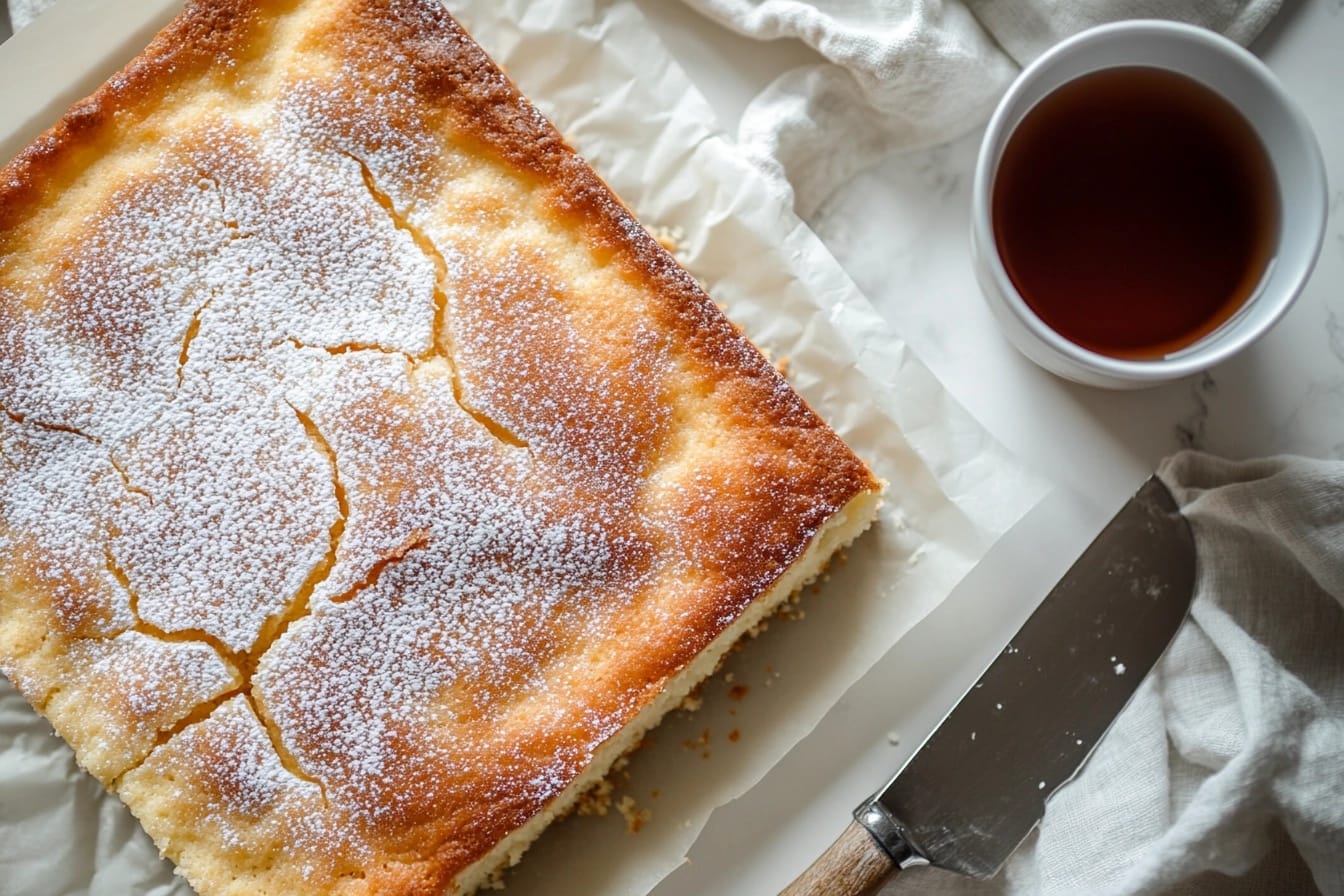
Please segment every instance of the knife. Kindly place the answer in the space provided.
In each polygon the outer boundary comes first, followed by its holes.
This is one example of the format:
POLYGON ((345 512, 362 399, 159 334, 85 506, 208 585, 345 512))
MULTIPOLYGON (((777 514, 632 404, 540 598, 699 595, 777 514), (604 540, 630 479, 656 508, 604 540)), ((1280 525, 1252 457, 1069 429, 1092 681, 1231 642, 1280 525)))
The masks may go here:
POLYGON ((1042 817, 1048 797, 1076 773, 1172 639, 1190 607, 1195 579, 1195 548, 1190 528, 1167 489, 1155 475, 1146 481, 1064 575, 1015 636, 929 738, 882 790, 856 807, 853 823, 781 896, 862 896, 876 892, 884 880, 903 869, 924 864, 979 878, 992 877, 1042 817))

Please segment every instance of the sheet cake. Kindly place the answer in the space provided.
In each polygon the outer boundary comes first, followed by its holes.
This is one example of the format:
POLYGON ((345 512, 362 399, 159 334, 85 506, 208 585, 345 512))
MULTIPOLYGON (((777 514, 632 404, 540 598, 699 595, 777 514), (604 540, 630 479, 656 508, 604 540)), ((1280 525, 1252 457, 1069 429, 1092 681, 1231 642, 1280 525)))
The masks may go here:
POLYGON ((871 522, 881 486, 434 0, 202 0, 191 3, 137 58, 0 171, 0 669, 73 747, 80 764, 122 799, 201 895, 467 893, 512 860, 715 666, 726 649, 871 522))

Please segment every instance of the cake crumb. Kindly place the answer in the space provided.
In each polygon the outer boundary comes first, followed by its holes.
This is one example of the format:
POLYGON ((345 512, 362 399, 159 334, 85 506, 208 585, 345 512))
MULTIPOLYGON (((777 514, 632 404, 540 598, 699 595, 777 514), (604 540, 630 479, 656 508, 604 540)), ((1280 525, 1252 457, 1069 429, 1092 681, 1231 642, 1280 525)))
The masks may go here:
POLYGON ((652 811, 646 808, 639 808, 634 798, 625 794, 616 804, 616 808, 625 819, 628 833, 636 834, 652 819, 652 811))
POLYGON ((745 684, 737 684, 730 688, 728 694, 731 699, 735 701, 740 701, 750 692, 750 686, 745 684))
POLYGON ((705 728, 699 736, 695 738, 689 739, 683 742, 683 747, 688 750, 702 750, 708 747, 711 739, 711 729, 705 728))
POLYGON ((661 225, 650 227, 650 234, 659 245, 669 253, 675 256, 680 252, 681 244, 685 238, 685 230, 678 226, 665 226, 661 225))
POLYGON ((727 738, 730 742, 736 743, 740 740, 741 734, 739 729, 735 728, 728 733, 727 738))

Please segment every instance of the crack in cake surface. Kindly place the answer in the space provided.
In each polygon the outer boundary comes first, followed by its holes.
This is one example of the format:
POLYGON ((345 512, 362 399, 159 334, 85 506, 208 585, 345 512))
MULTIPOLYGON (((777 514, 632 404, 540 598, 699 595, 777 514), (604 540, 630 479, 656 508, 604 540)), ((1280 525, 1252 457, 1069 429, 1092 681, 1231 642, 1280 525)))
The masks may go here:
POLYGON ((228 690, 199 704, 170 727, 161 729, 156 735, 153 747, 140 761, 128 767, 107 784, 109 789, 116 793, 118 785, 125 775, 141 767, 157 749, 172 741, 177 736, 188 729, 208 719, 219 707, 243 693, 243 687, 228 690))
POLYGON ((259 721, 270 743, 282 766, 297 779, 314 785, 318 788, 324 806, 330 807, 325 783, 321 779, 305 772, 298 760, 285 744, 282 731, 266 708, 264 702, 253 690, 250 676, 247 684, 240 692, 259 721))
POLYGON ((337 513, 328 530, 329 545, 326 553, 319 563, 314 566, 285 610, 264 626, 247 658, 247 671, 250 678, 270 648, 295 622, 309 614, 312 596, 327 579, 335 566, 350 511, 346 490, 342 480, 335 451, 311 416, 292 404, 286 402, 299 422, 313 447, 329 467, 332 490, 337 504, 337 513))
MULTIPOLYGON (((19 426, 27 426, 47 432, 71 435, 84 440, 90 444, 102 447, 103 443, 101 439, 70 425, 47 422, 33 419, 28 415, 17 413, 0 404, 0 413, 13 423, 19 426)), ((129 488, 129 482, 113 459, 109 450, 108 460, 128 485, 128 491, 135 491, 129 488)), ((0 456, 9 460, 1 445, 0 456)), ((18 464, 10 460, 11 465, 18 469, 22 469, 18 464)))
POLYGON ((185 370, 190 357, 190 349, 192 344, 199 332, 201 324, 201 318, 215 298, 212 296, 204 301, 193 313, 183 337, 182 344, 177 360, 176 377, 178 389, 182 387, 185 370))
POLYGON ((223 663, 234 672, 242 673, 246 666, 244 656, 228 647, 218 638, 203 630, 191 629, 168 632, 144 620, 139 614, 139 595, 132 585, 128 576, 117 561, 109 545, 104 547, 105 564, 108 572, 126 592, 131 615, 135 621, 131 627, 97 640, 106 640, 130 630, 148 635, 166 643, 183 642, 196 642, 206 644, 216 652, 223 663))
MULTIPOLYGON (((406 360, 409 365, 415 365, 418 361, 417 357, 405 351, 388 347, 376 342, 354 341, 334 345, 312 346, 302 342, 292 336, 281 341, 298 349, 304 349, 315 348, 333 356, 344 355, 356 352, 373 352, 400 357, 406 360)), ((227 358, 223 360, 252 360, 245 358, 227 358)))
POLYGON ((429 542, 429 532, 424 529, 416 529, 399 545, 374 562, 365 576, 342 593, 330 596, 328 600, 334 604, 344 603, 353 599, 361 592, 375 587, 383 574, 390 566, 404 559, 409 552, 426 547, 429 542))
POLYGON ((88 441, 96 445, 102 445, 103 441, 99 437, 91 435, 72 425, 57 423, 34 419, 27 415, 16 412, 0 406, 0 411, 14 423, 47 431, 73 435, 88 441))
MULTIPOLYGON (((13 422, 21 426, 29 426, 50 432, 70 434, 100 447, 104 446, 103 440, 87 433, 73 426, 30 419, 24 415, 0 407, 0 412, 13 422)), ((118 461, 111 448, 106 448, 108 463, 117 474, 127 492, 145 498, 152 506, 154 498, 145 490, 133 484, 123 464, 118 461)), ((0 459, 4 459, 8 465, 17 470, 21 468, 9 458, 0 447, 0 459)))
MULTIPOLYGON (((215 651, 221 661, 242 683, 199 704, 170 727, 159 731, 155 738, 154 749, 162 746, 184 730, 209 718, 215 710, 235 697, 241 696, 246 700, 264 729, 282 765, 297 778, 317 786, 326 805, 327 800, 325 783, 308 774, 284 744, 282 733, 253 690, 253 677, 260 657, 294 620, 307 613, 307 596, 318 582, 313 581, 305 594, 300 594, 299 612, 284 619, 281 627, 267 638, 250 654, 234 651, 217 638, 204 631, 194 630, 167 632, 143 620, 138 611, 139 598, 126 573, 118 564, 109 545, 104 550, 107 569, 127 594, 134 625, 129 629, 167 643, 195 642, 207 645, 215 651)), ((146 762, 154 750, 150 750, 140 761, 132 764, 122 771, 117 780, 146 762)), ((93 640, 111 640, 113 636, 93 640)), ((321 570, 324 576, 329 565, 321 570)), ((115 781, 108 785, 115 790, 115 781)))
POLYGON ((477 409, 465 398, 448 314, 449 300, 443 285, 448 273, 448 265, 442 252, 424 232, 413 224, 405 214, 397 210, 390 196, 379 188, 372 171, 365 160, 349 153, 344 154, 358 165, 363 183, 376 204, 385 211, 397 228, 408 233, 416 246, 434 265, 435 274, 434 295, 433 340, 431 348, 417 360, 441 359, 449 366, 454 399, 463 410, 502 443, 518 448, 529 449, 528 443, 508 428, 477 409))
POLYGON ((127 492, 145 498, 152 507, 154 501, 153 496, 146 490, 133 484, 123 463, 119 462, 113 452, 109 449, 108 456, 109 463, 116 472, 127 492))

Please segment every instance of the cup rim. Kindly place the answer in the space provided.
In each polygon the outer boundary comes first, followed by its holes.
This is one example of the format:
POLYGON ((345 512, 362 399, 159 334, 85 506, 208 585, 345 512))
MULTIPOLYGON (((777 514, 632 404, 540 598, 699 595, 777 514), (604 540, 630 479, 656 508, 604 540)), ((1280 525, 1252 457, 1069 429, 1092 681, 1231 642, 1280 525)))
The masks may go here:
MULTIPOLYGON (((992 300, 997 301, 1046 348, 1092 374, 1132 383, 1155 383, 1175 379, 1205 370, 1235 355, 1262 336, 1289 310, 1309 278, 1323 243, 1327 210, 1325 165, 1319 144, 1306 118, 1267 65, 1245 48, 1213 31, 1186 23, 1154 19, 1134 19, 1094 26, 1056 44, 1023 69, 996 106, 981 143, 975 169, 972 196, 973 241, 983 248, 981 262, 997 286, 992 300), (1293 208, 1293 215, 1312 216, 1310 232, 1314 241, 1305 257, 1308 261, 1287 274, 1276 294, 1261 300, 1271 304, 1271 311, 1255 322, 1200 351, 1197 343, 1163 358, 1127 359, 1095 352, 1069 340, 1047 325, 1026 303, 1006 271, 992 227, 991 186, 1001 152, 1011 134, 1007 128, 1009 116, 1021 97, 1062 58, 1076 53, 1080 46, 1119 39, 1127 40, 1157 37, 1190 41, 1241 65, 1266 89, 1292 122, 1293 138, 1303 146, 1307 160, 1307 178, 1321 189, 1312 191, 1311 206, 1293 208)), ((1104 65, 1078 74, 1064 83, 1111 66, 1104 65)), ((1178 66, 1157 66, 1182 74, 1189 74, 1178 66)), ((1053 92, 1057 87, 1041 94, 1041 99, 1053 92)))

